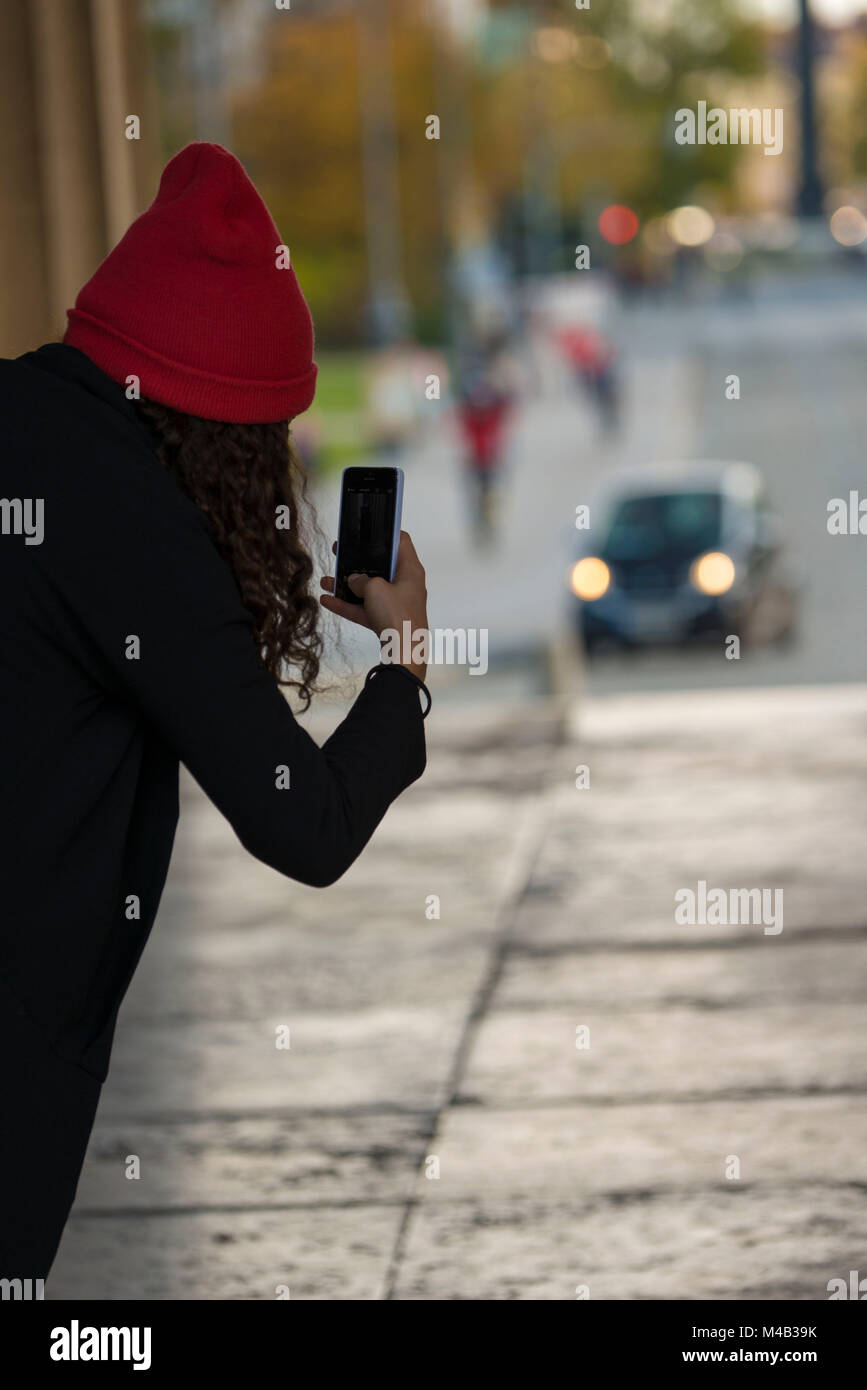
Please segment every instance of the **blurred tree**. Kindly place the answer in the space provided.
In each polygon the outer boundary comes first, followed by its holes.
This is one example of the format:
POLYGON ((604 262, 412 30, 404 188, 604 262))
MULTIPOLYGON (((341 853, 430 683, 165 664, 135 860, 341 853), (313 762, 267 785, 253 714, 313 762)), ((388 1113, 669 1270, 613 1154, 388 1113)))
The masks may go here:
MULTIPOLYGON (((263 193, 289 243, 301 280, 315 310, 318 338, 324 342, 356 341, 364 335, 367 271, 357 24, 364 8, 348 4, 333 4, 308 14, 292 12, 291 24, 272 20, 266 36, 268 59, 264 75, 251 89, 236 93, 233 109, 234 148, 263 193)), ((396 122, 403 272, 418 321, 438 329, 437 312, 441 290, 436 174, 437 143, 425 138, 425 117, 434 111, 431 39, 422 0, 405 0, 392 8, 393 98, 396 122)))
MULTIPOLYGON (((502 239, 525 256, 545 237, 566 269, 573 230, 591 220, 605 201, 628 202, 643 218, 687 200, 696 186, 713 190, 724 203, 737 150, 727 146, 678 147, 674 140, 674 111, 701 98, 719 101, 734 79, 763 71, 763 31, 740 16, 735 0, 608 0, 604 7, 577 10, 571 0, 546 0, 520 5, 496 3, 477 12, 475 33, 451 30, 442 8, 423 0, 392 0, 393 102, 397 132, 402 272, 413 306, 416 331, 433 338, 443 333, 449 252, 462 227, 499 224, 502 239), (440 116, 440 140, 426 138, 426 117, 440 116)), ((357 23, 364 22, 364 5, 332 0, 311 10, 272 15, 264 37, 265 67, 256 80, 232 95, 233 146, 261 187, 289 243, 324 342, 358 341, 364 336, 367 272, 357 23)))
MULTIPOLYGON (((577 228, 606 201, 626 202, 644 218, 686 201, 697 186, 714 187, 724 203, 738 151, 729 145, 680 147, 674 141, 674 111, 703 99, 722 103, 733 80, 761 73, 766 65, 762 27, 745 21, 735 0, 607 0, 606 6, 577 11, 571 0, 543 0, 519 6, 492 0, 492 40, 483 47, 475 88, 476 170, 497 204, 507 210, 504 234, 512 246, 520 243, 518 191, 528 170, 548 162, 549 198, 558 200, 564 225, 577 228), (508 32, 512 38, 512 61, 501 61, 508 32)), ((571 237, 563 236, 561 269, 571 265, 571 237)))
POLYGON ((826 133, 825 151, 830 181, 838 186, 846 186, 853 183, 863 184, 867 176, 867 19, 862 18, 860 24, 840 33, 828 83, 820 86, 820 106, 827 108, 823 128, 826 133))
POLYGON ((319 339, 350 337, 361 328, 365 289, 364 220, 355 25, 350 10, 318 16, 292 15, 291 24, 275 13, 265 37, 267 62, 264 74, 250 89, 236 92, 232 112, 234 149, 264 196, 286 240, 306 293, 314 308, 319 339))

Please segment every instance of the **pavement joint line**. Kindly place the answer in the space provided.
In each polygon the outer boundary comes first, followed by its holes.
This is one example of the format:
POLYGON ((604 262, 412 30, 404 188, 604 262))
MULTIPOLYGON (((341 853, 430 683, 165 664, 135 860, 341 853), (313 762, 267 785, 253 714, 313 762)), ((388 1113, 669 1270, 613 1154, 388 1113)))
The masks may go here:
POLYGON ((749 1088, 732 1088, 716 1091, 633 1093, 516 1098, 511 1100, 485 1101, 469 1095, 458 1095, 452 1104, 457 1108, 500 1113, 572 1108, 623 1108, 666 1105, 704 1105, 776 1099, 812 1099, 867 1095, 867 1082, 825 1087, 821 1086, 794 1087, 772 1086, 749 1088))
MULTIPOLYGON (((606 998, 599 996, 590 1001, 582 997, 582 1007, 596 1009, 616 1009, 620 1015, 668 1013, 672 1008, 687 1009, 696 1012, 733 1013, 746 1013, 760 1009, 765 1010, 784 1007, 791 1002, 770 993, 756 995, 748 999, 718 1000, 711 997, 680 995, 657 996, 652 999, 624 1001, 613 996, 606 998)), ((576 997, 519 1000, 515 999, 495 1004, 494 1011, 497 1015, 509 1013, 555 1013, 573 1010, 576 1004, 576 997)), ((838 991, 832 996, 826 996, 825 1002, 835 1006, 840 1004, 863 1005, 863 994, 859 992, 846 995, 838 991)), ((819 997, 813 996, 801 1002, 817 1003, 819 997)))
MULTIPOLYGON (((512 955, 542 959, 572 955, 605 954, 619 955, 633 953, 669 951, 699 951, 732 950, 758 947, 765 944, 764 934, 753 931, 732 937, 691 941, 677 937, 643 941, 639 938, 616 942, 608 938, 595 938, 579 942, 565 942, 540 945, 518 941, 513 942, 512 955)), ((867 935, 867 924, 827 926, 790 927, 787 942, 794 945, 810 941, 834 942, 867 935)))
POLYGON ((499 925, 493 934, 487 963, 461 1030, 446 1083, 442 1102, 434 1114, 413 1168, 416 1185, 406 1201, 383 1284, 382 1301, 393 1301, 413 1215, 420 1202, 417 1192, 417 1176, 435 1140, 445 1114, 454 1105, 479 1028, 490 1008, 495 991, 501 979, 517 922, 519 909, 527 894, 543 844, 548 820, 548 809, 556 795, 557 779, 553 776, 555 759, 566 742, 566 710, 561 705, 557 721, 557 734, 549 749, 549 761, 536 789, 522 807, 523 818, 509 862, 511 871, 498 911, 499 925))
POLYGON ((370 1198, 322 1199, 305 1202, 209 1203, 181 1205, 99 1208, 92 1207, 76 1209, 72 1219, 76 1220, 183 1217, 205 1215, 229 1215, 249 1213, 272 1213, 329 1209, 338 1210, 373 1207, 378 1208, 393 1208, 402 1206, 403 1198, 370 1198))
POLYGON ((399 1105, 392 1102, 385 1101, 359 1105, 320 1107, 267 1107, 237 1110, 166 1111, 134 1111, 120 1112, 107 1109, 102 1112, 102 1117, 111 1124, 167 1124, 197 1122, 237 1122, 274 1119, 292 1121, 314 1119, 376 1117, 386 1115, 422 1118, 426 1119, 438 1112, 438 1102, 424 1107, 399 1105))
MULTIPOLYGON (((779 1177, 733 1182, 717 1179, 685 1186, 682 1182, 639 1188, 605 1188, 579 1196, 551 1191, 532 1199, 535 1206, 567 1203, 580 1209, 591 1209, 598 1204, 648 1201, 675 1196, 700 1196, 709 1192, 725 1193, 734 1197, 748 1193, 798 1191, 807 1186, 812 1192, 817 1189, 867 1191, 867 1182, 854 1179, 830 1179, 821 1175, 807 1172, 780 1182, 779 1177)), ((364 1208, 386 1209, 403 1206, 403 1200, 372 1197, 304 1202, 205 1204, 151 1207, 85 1208, 76 1211, 73 1220, 147 1219, 215 1215, 235 1215, 324 1210, 344 1210, 364 1208)), ((480 1196, 475 1191, 449 1196, 449 1204, 470 1207, 510 1200, 520 1188, 520 1184, 480 1196)))
POLYGON ((618 1106, 622 1105, 711 1103, 718 1100, 765 1099, 771 1098, 860 1095, 867 1094, 867 1083, 860 1085, 852 1083, 843 1086, 796 1088, 770 1087, 725 1092, 659 1093, 595 1096, 562 1096, 511 1101, 483 1101, 466 1094, 456 1093, 442 1106, 423 1109, 400 1109, 387 1105, 358 1108, 276 1110, 155 1113, 105 1113, 104 1123, 113 1128, 135 1125, 194 1125, 214 1123, 239 1124, 260 1120, 298 1121, 367 1116, 398 1115, 432 1121, 448 1106, 496 1111, 554 1108, 569 1105, 592 1106, 618 1106))

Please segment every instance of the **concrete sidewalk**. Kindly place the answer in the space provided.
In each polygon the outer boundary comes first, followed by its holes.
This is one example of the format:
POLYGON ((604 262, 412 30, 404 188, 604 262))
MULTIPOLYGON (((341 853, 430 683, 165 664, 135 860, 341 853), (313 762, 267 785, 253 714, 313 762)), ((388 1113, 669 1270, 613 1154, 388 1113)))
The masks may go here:
POLYGON ((864 1209, 867 1068, 861 1042, 867 984, 863 800, 867 686, 815 689, 614 697, 585 701, 577 728, 553 702, 440 709, 432 722, 428 774, 389 814, 366 854, 339 884, 323 893, 294 885, 251 861, 195 787, 185 782, 181 836, 155 936, 122 1014, 116 1053, 73 1216, 47 1290, 49 1298, 272 1298, 286 1285, 295 1299, 572 1299, 581 1285, 595 1298, 827 1298, 827 1280, 867 1266, 867 1216, 864 1209), (711 886, 784 889, 785 927, 676 925, 673 895, 701 879, 711 886), (590 790, 575 789, 576 765, 590 766, 590 790), (141 1178, 125 1177, 127 1155, 140 1156, 141 1178), (277 1028, 290 1028, 291 1048, 275 1047, 277 1028), (576 1049, 576 1028, 589 1028, 590 1048, 576 1049), (439 919, 425 916, 431 894, 439 898, 439 919))

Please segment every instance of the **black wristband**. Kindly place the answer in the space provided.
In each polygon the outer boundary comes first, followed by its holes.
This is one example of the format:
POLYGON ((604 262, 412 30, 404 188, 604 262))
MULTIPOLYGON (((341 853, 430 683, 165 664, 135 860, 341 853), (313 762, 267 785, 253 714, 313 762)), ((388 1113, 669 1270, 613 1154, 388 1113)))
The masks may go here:
POLYGON ((417 685, 427 698, 427 706, 422 712, 423 719, 427 717, 432 705, 432 698, 429 690, 425 683, 405 666, 395 663, 381 663, 368 671, 365 681, 365 687, 378 672, 385 670, 392 670, 401 673, 417 685))

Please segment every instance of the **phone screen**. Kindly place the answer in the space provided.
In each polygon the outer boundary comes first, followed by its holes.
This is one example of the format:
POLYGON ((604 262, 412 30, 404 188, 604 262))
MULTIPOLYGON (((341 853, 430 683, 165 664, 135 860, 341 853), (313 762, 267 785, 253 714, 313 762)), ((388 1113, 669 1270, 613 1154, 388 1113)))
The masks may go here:
POLYGON ((342 490, 335 590, 338 597, 357 604, 362 601, 346 586, 348 575, 359 573, 391 579, 398 495, 398 470, 390 467, 374 468, 351 467, 344 470, 342 490))

